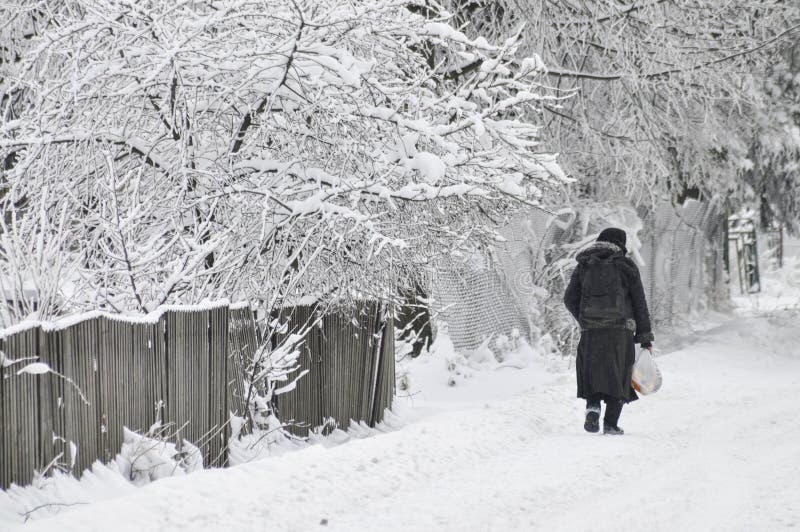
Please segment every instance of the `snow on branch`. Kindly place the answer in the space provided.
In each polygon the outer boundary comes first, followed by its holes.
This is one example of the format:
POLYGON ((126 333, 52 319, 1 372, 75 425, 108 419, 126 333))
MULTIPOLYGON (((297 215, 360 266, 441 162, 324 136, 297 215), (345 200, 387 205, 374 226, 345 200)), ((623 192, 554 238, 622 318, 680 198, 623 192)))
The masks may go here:
MULTIPOLYGON (((799 2, 703 0, 646 0, 635 2, 556 2, 548 0, 499 0, 492 2, 442 0, 454 14, 459 28, 470 38, 478 34, 496 41, 521 32, 520 51, 535 50, 546 63, 546 76, 560 93, 576 95, 563 101, 543 102, 549 146, 563 154, 563 167, 581 182, 577 192, 601 200, 626 198, 639 205, 652 207, 667 196, 678 202, 686 193, 748 197, 747 186, 742 186, 743 168, 758 163, 751 153, 759 142, 761 123, 769 130, 785 116, 792 116, 792 75, 783 80, 781 90, 768 89, 770 76, 784 64, 791 65, 800 33, 800 6, 799 2)), ((761 171, 758 179, 768 187, 784 190, 791 179, 773 178, 771 171, 761 171)))
POLYGON ((345 285, 373 287, 391 264, 411 264, 493 232, 494 223, 518 202, 535 203, 568 180, 542 142, 538 118, 544 102, 558 103, 542 81, 546 68, 538 56, 519 57, 519 34, 496 45, 481 37, 470 38, 451 25, 451 16, 434 2, 325 0, 309 2, 219 0, 213 3, 154 1, 146 9, 124 0, 64 0, 57 24, 43 25, 22 48, 6 82, 18 97, 19 108, 0 121, 0 159, 13 161, 5 175, 3 209, 15 219, 7 229, 24 241, 42 243, 36 253, 59 253, 65 274, 61 276, 61 306, 75 312, 100 306, 119 313, 132 308, 146 313, 164 304, 223 297, 267 301, 278 291, 330 290, 328 279, 335 271, 345 285), (67 213, 64 224, 54 214, 67 213))

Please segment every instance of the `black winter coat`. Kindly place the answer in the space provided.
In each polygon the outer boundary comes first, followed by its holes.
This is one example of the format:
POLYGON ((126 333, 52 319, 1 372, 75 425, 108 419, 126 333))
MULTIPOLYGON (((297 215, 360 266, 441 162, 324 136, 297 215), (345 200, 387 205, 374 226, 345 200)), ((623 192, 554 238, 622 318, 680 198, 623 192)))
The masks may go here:
POLYGON ((635 357, 635 343, 652 342, 654 338, 651 329, 650 319, 640 274, 634 262, 625 256, 623 250, 616 245, 605 242, 597 242, 577 255, 578 265, 574 271, 564 296, 564 304, 582 327, 576 362, 577 384, 577 397, 587 399, 599 396, 620 399, 625 402, 636 400, 637 396, 631 384, 631 375, 635 357), (582 281, 586 272, 586 263, 592 255, 602 259, 612 258, 621 273, 621 288, 625 293, 627 319, 620 322, 589 322, 580 319, 579 314, 582 291, 582 281))

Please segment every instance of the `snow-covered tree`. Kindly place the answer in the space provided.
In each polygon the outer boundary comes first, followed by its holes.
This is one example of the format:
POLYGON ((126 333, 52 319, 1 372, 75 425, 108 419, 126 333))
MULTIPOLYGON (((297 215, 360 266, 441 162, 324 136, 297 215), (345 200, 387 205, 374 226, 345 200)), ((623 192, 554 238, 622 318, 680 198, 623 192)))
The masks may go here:
POLYGON ((760 207, 762 226, 774 222, 785 224, 790 231, 797 232, 800 228, 800 44, 796 41, 781 50, 767 67, 764 80, 757 93, 761 102, 754 110, 754 129, 744 173, 746 183, 760 207))
POLYGON ((654 199, 670 195, 677 200, 689 193, 715 194, 738 190, 742 170, 746 168, 754 115, 765 102, 762 91, 754 91, 783 46, 800 39, 800 8, 796 2, 707 0, 645 1, 602 0, 594 2, 565 0, 450 0, 451 9, 457 13, 466 31, 497 37, 508 34, 524 23, 524 50, 540 55, 548 67, 547 77, 556 89, 576 96, 559 103, 544 103, 547 144, 560 153, 566 173, 578 179, 585 195, 603 199, 628 198, 637 204, 648 204, 654 199))
POLYGON ((4 223, 0 267, 6 272, 22 270, 40 290, 62 298, 45 313, 94 307, 146 311, 166 302, 192 302, 211 297, 248 298, 272 307, 290 294, 340 295, 393 293, 395 279, 430 257, 492 238, 494 225, 520 202, 534 202, 566 180, 551 154, 540 149, 538 117, 544 102, 556 103, 540 80, 545 67, 536 54, 520 58, 518 33, 497 45, 455 31, 445 10, 428 2, 323 0, 319 1, 248 0, 187 1, 65 0, 59 13, 30 38, 19 61, 2 65, 2 77, 23 100, 13 114, 6 102, 0 127, 0 158, 16 161, 2 175, 4 223))

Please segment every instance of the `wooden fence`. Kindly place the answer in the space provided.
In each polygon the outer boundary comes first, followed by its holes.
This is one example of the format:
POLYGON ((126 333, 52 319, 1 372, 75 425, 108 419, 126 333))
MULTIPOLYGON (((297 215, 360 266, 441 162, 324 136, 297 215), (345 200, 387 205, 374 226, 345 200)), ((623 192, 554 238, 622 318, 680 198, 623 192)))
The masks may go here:
MULTIPOLYGON (((136 322, 105 314, 92 314, 68 324, 35 325, 21 330, 0 332, 0 347, 10 359, 35 357, 60 375, 17 373, 30 359, 0 369, 0 488, 31 482, 34 470, 41 470, 60 454, 60 462, 69 464, 72 444, 78 446, 72 471, 78 475, 97 460, 105 462, 115 457, 123 442, 123 426, 144 434, 158 419, 180 433, 176 436, 200 446, 206 467, 226 465, 230 413, 242 414, 246 391, 244 367, 256 352, 258 341, 251 309, 222 305, 209 308, 175 307, 136 322)), ((296 389, 275 399, 280 418, 297 434, 304 435, 330 417, 345 428, 351 419, 365 421, 374 427, 391 406, 394 390, 394 327, 382 305, 365 303, 358 311, 327 315, 308 331, 302 348, 301 367, 311 372, 298 381, 296 389)), ((290 324, 284 335, 272 335, 276 344, 314 319, 315 307, 292 307, 280 316, 290 324)))
POLYGON ((41 470, 61 453, 60 463, 69 464, 72 444, 78 447, 73 472, 80 473, 97 460, 108 461, 116 455, 123 443, 123 426, 143 434, 159 419, 172 433, 201 447, 205 465, 220 466, 226 463, 230 412, 242 413, 243 374, 241 360, 255 349, 255 342, 246 343, 247 336, 255 338, 254 326, 249 309, 229 309, 226 305, 204 309, 176 308, 165 311, 151 321, 130 322, 110 315, 95 314, 64 327, 34 326, 0 338, 0 347, 10 359, 36 357, 62 376, 51 373, 38 375, 16 374, 26 361, 3 368, 0 380, 0 486, 29 483, 35 470, 41 470))
POLYGON ((298 306, 286 309, 280 315, 280 321, 289 325, 284 333, 273 336, 273 345, 279 344, 290 334, 302 330, 306 325, 314 324, 305 334, 300 360, 301 368, 309 370, 308 374, 298 382, 295 390, 277 396, 275 400, 279 418, 297 435, 306 436, 310 428, 321 426, 330 418, 341 428, 346 429, 351 420, 366 421, 371 427, 382 421, 385 410, 391 407, 395 384, 394 326, 385 306, 377 303, 365 302, 360 305, 356 312, 328 313, 317 320, 315 306, 298 306))

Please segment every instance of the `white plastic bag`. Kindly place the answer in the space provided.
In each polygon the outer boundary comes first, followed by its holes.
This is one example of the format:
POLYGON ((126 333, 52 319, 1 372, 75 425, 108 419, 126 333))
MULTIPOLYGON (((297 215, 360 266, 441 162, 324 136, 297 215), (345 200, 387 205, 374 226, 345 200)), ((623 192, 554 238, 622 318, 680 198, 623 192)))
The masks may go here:
POLYGON ((644 395, 648 395, 657 392, 660 388, 662 384, 662 375, 656 364, 653 356, 648 349, 642 349, 637 353, 632 374, 632 383, 635 390, 644 395))

